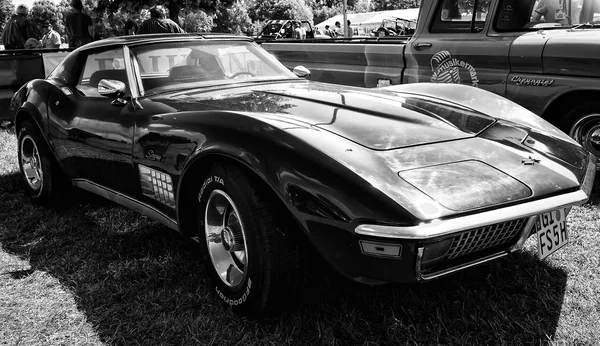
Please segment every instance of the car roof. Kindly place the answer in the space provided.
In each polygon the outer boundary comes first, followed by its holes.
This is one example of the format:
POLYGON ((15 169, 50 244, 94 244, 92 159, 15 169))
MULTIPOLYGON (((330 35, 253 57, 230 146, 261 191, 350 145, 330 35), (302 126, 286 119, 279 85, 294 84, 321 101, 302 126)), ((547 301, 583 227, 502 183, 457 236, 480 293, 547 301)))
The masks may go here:
POLYGON ((81 50, 91 49, 118 44, 128 45, 146 43, 175 41, 183 39, 188 40, 198 39, 215 40, 224 40, 222 39, 232 40, 252 41, 250 37, 229 34, 213 33, 189 33, 181 34, 164 33, 160 34, 148 34, 140 35, 118 36, 104 39, 92 42, 81 47, 81 50))

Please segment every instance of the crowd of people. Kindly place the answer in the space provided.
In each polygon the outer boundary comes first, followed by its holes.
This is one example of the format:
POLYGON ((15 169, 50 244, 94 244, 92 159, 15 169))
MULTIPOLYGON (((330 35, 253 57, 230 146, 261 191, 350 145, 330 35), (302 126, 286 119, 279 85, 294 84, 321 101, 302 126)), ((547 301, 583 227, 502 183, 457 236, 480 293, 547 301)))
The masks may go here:
MULTIPOLYGON (((324 35, 328 36, 332 38, 352 38, 353 34, 352 30, 348 30, 348 32, 344 34, 344 28, 341 27, 341 23, 338 21, 336 21, 333 28, 330 27, 330 25, 325 25, 323 33, 317 26, 315 29, 317 35, 324 35)), ((347 19, 347 28, 351 28, 351 21, 347 19)))
MULTIPOLYGON (((65 25, 66 37, 62 37, 49 22, 43 22, 41 32, 28 17, 29 11, 27 6, 22 4, 17 6, 15 14, 9 19, 1 33, 0 42, 7 49, 37 49, 76 48, 101 38, 99 34, 94 32, 94 24, 91 17, 83 11, 83 4, 81 0, 71 0, 71 11, 64 20, 65 25)), ((124 28, 124 35, 160 33, 183 33, 184 31, 177 23, 166 17, 166 11, 163 6, 159 5, 150 9, 150 17, 139 25, 132 20, 127 21, 124 28)))
MULTIPOLYGON (((50 49, 63 48, 76 48, 103 37, 94 31, 94 23, 91 17, 83 11, 82 0, 71 0, 71 12, 64 18, 66 36, 61 36, 53 27, 51 23, 47 22, 43 23, 41 32, 28 17, 28 7, 22 4, 17 7, 15 13, 6 24, 1 37, 1 42, 6 49, 35 49, 46 48, 50 49)), ((150 18, 144 21, 139 26, 134 20, 129 20, 125 23, 123 34, 128 35, 159 33, 181 33, 185 32, 177 23, 167 17, 165 7, 158 5, 150 9, 150 18)), ((332 38, 352 38, 352 30, 346 33, 338 20, 333 28, 326 24, 324 32, 315 27, 315 34, 328 36, 332 38)), ((307 37, 306 29, 296 22, 293 29, 293 37, 297 39, 303 39, 307 37)), ((351 20, 347 20, 347 28, 350 28, 351 20)))

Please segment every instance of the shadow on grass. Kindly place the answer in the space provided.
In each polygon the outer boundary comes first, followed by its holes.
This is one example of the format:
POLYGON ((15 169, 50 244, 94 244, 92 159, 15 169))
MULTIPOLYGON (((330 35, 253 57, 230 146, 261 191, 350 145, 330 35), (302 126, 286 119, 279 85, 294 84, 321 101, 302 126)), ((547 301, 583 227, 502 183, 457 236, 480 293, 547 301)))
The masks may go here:
POLYGON ((0 177, 0 225, 0 242, 6 250, 30 262, 32 270, 46 271, 73 292, 77 303, 104 342, 123 345, 228 344, 258 345, 267 344, 381 344, 418 343, 519 344, 544 342, 555 334, 568 276, 563 270, 551 266, 527 252, 519 252, 502 260, 424 285, 391 285, 372 287, 356 284, 340 278, 321 266, 316 265, 304 291, 290 297, 276 314, 258 321, 233 315, 209 289, 197 245, 162 226, 132 212, 83 192, 76 193, 69 202, 50 209, 35 205, 23 196, 19 177, 15 174, 0 177))

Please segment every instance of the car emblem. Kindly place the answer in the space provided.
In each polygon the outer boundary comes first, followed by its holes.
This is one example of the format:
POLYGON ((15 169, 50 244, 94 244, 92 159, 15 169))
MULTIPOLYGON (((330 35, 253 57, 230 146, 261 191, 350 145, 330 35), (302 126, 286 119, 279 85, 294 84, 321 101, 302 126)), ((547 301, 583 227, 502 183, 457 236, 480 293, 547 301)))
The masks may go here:
POLYGON ((540 161, 540 159, 534 158, 530 156, 527 158, 522 159, 521 163, 525 165, 532 165, 532 167, 535 163, 539 163, 540 161))

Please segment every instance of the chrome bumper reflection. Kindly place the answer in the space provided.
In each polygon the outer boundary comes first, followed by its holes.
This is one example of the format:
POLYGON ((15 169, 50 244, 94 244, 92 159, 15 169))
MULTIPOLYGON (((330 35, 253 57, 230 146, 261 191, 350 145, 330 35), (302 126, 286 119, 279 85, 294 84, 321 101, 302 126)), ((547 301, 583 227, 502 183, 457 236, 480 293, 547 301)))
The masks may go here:
POLYGON ((360 235, 398 239, 421 240, 436 238, 437 237, 475 228, 483 227, 488 225, 536 215, 561 208, 567 208, 585 203, 589 197, 584 191, 581 190, 563 195, 551 197, 539 200, 466 216, 443 220, 434 220, 430 222, 425 222, 415 226, 392 226, 363 224, 356 227, 355 232, 360 235))

